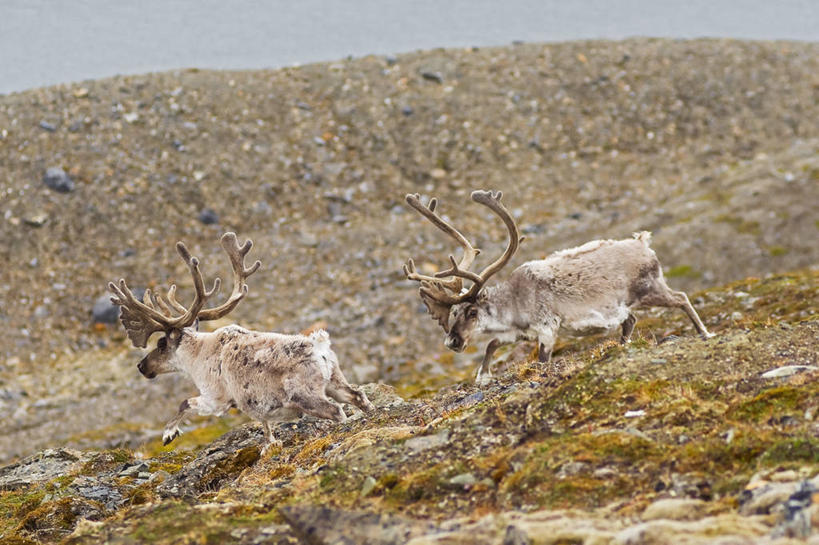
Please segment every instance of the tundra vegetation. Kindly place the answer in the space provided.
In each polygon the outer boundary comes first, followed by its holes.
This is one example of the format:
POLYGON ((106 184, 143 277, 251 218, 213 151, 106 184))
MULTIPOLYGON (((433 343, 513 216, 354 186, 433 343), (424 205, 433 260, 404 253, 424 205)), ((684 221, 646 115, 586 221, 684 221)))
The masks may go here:
MULTIPOLYGON (((0 444, 0 541, 7 543, 341 543, 621 543, 704 542, 726 538, 797 540, 816 527, 817 421, 817 303, 819 287, 816 204, 819 185, 819 51, 815 44, 714 41, 626 40, 425 52, 358 59, 273 71, 217 72, 193 70, 83 82, 0 97, 0 312, 0 408, 5 422, 0 444), (432 274, 452 248, 402 204, 406 192, 466 203, 473 187, 501 188, 526 240, 508 267, 584 242, 649 230, 671 286, 686 291, 714 339, 695 338, 688 317, 674 309, 641 311, 629 346, 608 338, 558 339, 549 363, 537 362, 537 345, 528 341, 498 349, 493 381, 479 389, 471 380, 480 354, 449 352, 400 266, 411 254, 421 274, 432 274), (253 330, 290 331, 327 327, 345 373, 377 407, 366 419, 351 411, 344 423, 309 418, 275 427, 281 446, 262 451, 263 428, 235 410, 220 418, 194 418, 175 442, 163 446, 161 424, 174 413, 167 400, 195 396, 191 384, 171 373, 147 382, 135 369, 140 357, 117 324, 93 323, 88 316, 107 279, 126 277, 132 286, 154 289, 157 279, 177 283, 181 295, 193 293, 188 268, 174 256, 172 244, 181 238, 205 263, 221 262, 214 240, 227 230, 255 240, 254 252, 267 266, 253 275, 253 288, 229 319, 253 330)), ((486 255, 500 255, 506 232, 482 206, 468 206, 454 220, 486 255)))

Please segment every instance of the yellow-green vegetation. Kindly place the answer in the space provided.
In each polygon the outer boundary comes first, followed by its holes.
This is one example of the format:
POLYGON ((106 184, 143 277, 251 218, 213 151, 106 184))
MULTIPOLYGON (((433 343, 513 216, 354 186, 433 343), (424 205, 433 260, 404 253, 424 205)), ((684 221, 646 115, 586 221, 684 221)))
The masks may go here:
MULTIPOLYGON (((277 507, 305 504, 408 515, 433 520, 519 509, 593 509, 609 505, 614 515, 631 516, 664 494, 703 499, 710 514, 736 510, 739 495, 754 473, 792 469, 809 476, 819 471, 819 442, 813 432, 819 397, 819 373, 805 373, 774 379, 761 378, 761 372, 784 365, 817 365, 816 340, 819 330, 819 272, 806 270, 764 278, 752 278, 690 296, 709 327, 719 335, 706 341, 695 336, 684 313, 668 310, 640 315, 632 345, 623 346, 603 337, 562 341, 551 364, 538 364, 534 345, 506 352, 507 372, 480 390, 467 379, 395 407, 341 425, 323 421, 287 434, 283 446, 260 457, 259 443, 238 448, 201 471, 187 501, 161 496, 156 488, 163 479, 139 482, 121 477, 124 505, 114 514, 66 492, 75 477, 66 474, 42 486, 0 493, 0 531, 14 539, 57 540, 77 524, 75 512, 93 509, 105 518, 100 526, 83 527, 67 543, 95 543, 102 528, 113 542, 217 543, 284 522, 277 507)), ((201 448, 227 428, 226 421, 212 421, 182 436, 192 442, 172 450, 149 444, 141 448, 151 473, 163 470, 174 476, 186 473, 206 450, 201 448)), ((81 475, 117 470, 122 463, 135 460, 130 450, 105 451, 82 468, 81 475)))
POLYGON ((729 224, 739 233, 743 234, 756 235, 760 234, 760 226, 759 222, 742 218, 737 216, 725 215, 720 215, 715 218, 715 221, 729 224))
POLYGON ((698 276, 701 274, 696 271, 689 265, 680 265, 670 268, 664 275, 669 278, 682 277, 698 276))

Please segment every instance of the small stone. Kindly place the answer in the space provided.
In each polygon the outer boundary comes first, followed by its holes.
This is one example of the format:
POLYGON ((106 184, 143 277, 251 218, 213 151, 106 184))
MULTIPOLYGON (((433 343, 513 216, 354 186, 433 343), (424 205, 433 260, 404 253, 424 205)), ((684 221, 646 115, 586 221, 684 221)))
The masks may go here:
POLYGON ((802 372, 819 370, 819 367, 808 365, 790 365, 788 366, 784 366, 770 370, 761 374, 761 377, 767 379, 788 377, 802 372))
POLYGON ((646 521, 662 519, 683 521, 684 520, 697 520, 703 517, 706 502, 698 499, 680 498, 667 498, 658 500, 648 506, 644 511, 641 518, 646 521))
POLYGON ((471 473, 464 473, 455 476, 448 480, 450 484, 456 486, 471 486, 477 483, 476 477, 471 473))
POLYGON ((446 173, 447 174, 445 170, 440 168, 434 168, 430 173, 431 178, 440 179, 446 177, 446 173))
POLYGON ((556 475, 559 478, 564 478, 587 472, 589 468, 589 464, 585 462, 577 461, 573 462, 569 462, 561 466, 556 475))
POLYGON ((409 106, 405 106, 401 108, 401 113, 405 116, 411 116, 414 112, 413 108, 409 106))
POLYGON ((662 358, 658 358, 650 360, 650 363, 658 365, 662 365, 667 363, 667 360, 662 358))
POLYGON ((130 124, 136 122, 139 118, 139 117, 138 113, 134 112, 128 112, 123 115, 123 119, 130 124))
POLYGON ((439 84, 443 83, 443 76, 438 72, 425 71, 420 74, 423 78, 429 81, 432 81, 439 84))
POLYGON ((53 124, 43 120, 39 122, 39 127, 49 132, 55 132, 57 127, 53 124))
POLYGON ((444 430, 434 435, 421 436, 417 437, 413 437, 405 441, 404 445, 411 450, 416 453, 432 448, 436 448, 444 445, 449 442, 450 433, 449 430, 444 430))
POLYGON ((26 217, 23 220, 25 224, 34 227, 42 227, 48 220, 48 215, 45 213, 36 213, 36 214, 26 217))
POLYGON ((217 213, 213 209, 209 208, 204 208, 206 209, 201 210, 198 216, 198 220, 203 224, 208 225, 217 224, 219 221, 219 217, 217 213))
POLYGON ((390 66, 395 65, 398 61, 398 59, 394 56, 389 55, 385 57, 385 59, 386 63, 390 66))
POLYGON ((627 418, 634 418, 643 416, 647 413, 643 410, 636 410, 632 411, 628 411, 623 415, 627 418))
POLYGON ((67 193, 73 191, 75 188, 75 183, 62 168, 56 167, 51 167, 46 170, 43 179, 44 184, 51 189, 61 193, 67 193))
POLYGON ((95 323, 110 324, 115 324, 119 316, 119 307, 111 302, 109 295, 102 295, 96 299, 92 308, 92 320, 95 323))
POLYGON ((86 88, 82 87, 80 88, 74 89, 73 94, 75 98, 84 98, 88 97, 90 91, 86 88))
POLYGON ((360 493, 361 497, 365 497, 371 493, 376 486, 377 482, 372 476, 367 476, 364 481, 360 493))

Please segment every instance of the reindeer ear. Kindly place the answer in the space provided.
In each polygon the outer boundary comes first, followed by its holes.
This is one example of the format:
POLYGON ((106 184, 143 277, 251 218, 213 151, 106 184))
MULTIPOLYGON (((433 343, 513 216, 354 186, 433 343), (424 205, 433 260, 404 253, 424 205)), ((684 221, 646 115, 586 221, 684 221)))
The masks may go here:
POLYGON ((439 323, 447 334, 449 331, 448 323, 450 313, 451 305, 445 304, 436 299, 422 287, 419 291, 422 300, 431 316, 439 323))
POLYGON ((155 332, 162 329, 158 324, 143 314, 137 313, 125 306, 120 306, 120 320, 126 331, 128 337, 134 346, 140 348, 146 348, 149 337, 155 332))

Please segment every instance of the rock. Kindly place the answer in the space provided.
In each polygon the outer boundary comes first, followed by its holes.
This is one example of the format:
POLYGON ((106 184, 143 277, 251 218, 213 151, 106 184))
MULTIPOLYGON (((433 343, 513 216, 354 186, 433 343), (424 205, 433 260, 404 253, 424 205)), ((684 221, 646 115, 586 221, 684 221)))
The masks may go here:
POLYGON ((219 221, 219 217, 217 213, 213 209, 209 208, 205 208, 200 211, 198 216, 198 220, 203 224, 208 225, 217 224, 219 221))
POLYGON ((648 521, 660 519, 677 520, 693 520, 702 518, 707 504, 703 501, 698 499, 682 498, 667 498, 658 500, 646 507, 641 517, 644 521, 648 521))
POLYGON ((411 116, 414 112, 413 108, 409 106, 403 106, 401 109, 401 113, 405 116, 411 116))
POLYGON ((75 183, 62 168, 56 167, 49 167, 44 174, 43 181, 46 186, 55 191, 62 193, 67 193, 73 191, 75 188, 75 183))
POLYGON ((46 224, 48 220, 48 215, 43 212, 40 212, 24 217, 23 220, 25 224, 34 227, 40 227, 46 224))
POLYGON ((165 497, 192 498, 207 490, 215 490, 236 478, 241 471, 252 465, 259 459, 263 438, 259 427, 248 425, 230 431, 199 452, 196 458, 163 482, 157 488, 158 495, 165 497))
MULTIPOLYGON (((101 295, 96 299, 92 308, 92 323, 115 324, 117 321, 120 310, 118 306, 111 302, 110 295, 101 295)), ((132 290, 137 297, 141 300, 142 294, 137 295, 136 290, 132 290)))
POLYGON ((12 490, 38 483, 44 482, 79 469, 84 463, 94 458, 94 454, 85 453, 63 448, 48 449, 10 465, 0 468, 0 490, 12 490))
POLYGON ((146 463, 142 462, 137 462, 133 463, 127 464, 125 466, 117 475, 121 477, 130 477, 138 475, 140 472, 147 471, 149 467, 146 463))
POLYGON ((440 72, 424 71, 420 73, 424 80, 432 81, 439 84, 443 84, 443 77, 440 72))
POLYGON ((370 494, 375 487, 378 482, 371 476, 367 476, 363 482, 360 494, 363 498, 370 494))
POLYGON ((414 437, 405 441, 404 445, 409 449, 415 453, 418 453, 432 448, 436 448, 444 445, 448 443, 450 435, 450 431, 445 429, 436 434, 423 436, 414 437))
POLYGON ((761 374, 761 377, 767 379, 788 377, 806 371, 815 371, 819 370, 819 367, 808 365, 790 365, 776 368, 765 372, 761 374))
POLYGON ((393 515, 348 511, 321 506, 296 506, 280 507, 278 511, 303 542, 312 545, 403 545, 412 538, 433 530, 434 526, 428 522, 415 520, 393 515))
POLYGON ((39 122, 39 127, 49 132, 55 132, 57 128, 54 124, 51 123, 44 120, 39 122))
POLYGON ((456 487, 470 487, 478 482, 476 478, 473 473, 463 473, 453 477, 449 479, 448 483, 456 487))
POLYGON ((451 403, 445 406, 444 410, 448 412, 453 410, 466 408, 471 407, 480 402, 484 400, 485 396, 483 392, 479 390, 476 392, 451 403))
POLYGON ((589 469, 589 464, 585 462, 576 461, 574 462, 569 462, 562 465, 556 475, 556 477, 563 479, 564 478, 587 472, 589 469))
POLYGON ((73 493, 86 499, 101 503, 109 510, 115 509, 124 503, 124 498, 120 491, 114 487, 104 483, 100 483, 97 477, 77 476, 68 488, 73 493))

